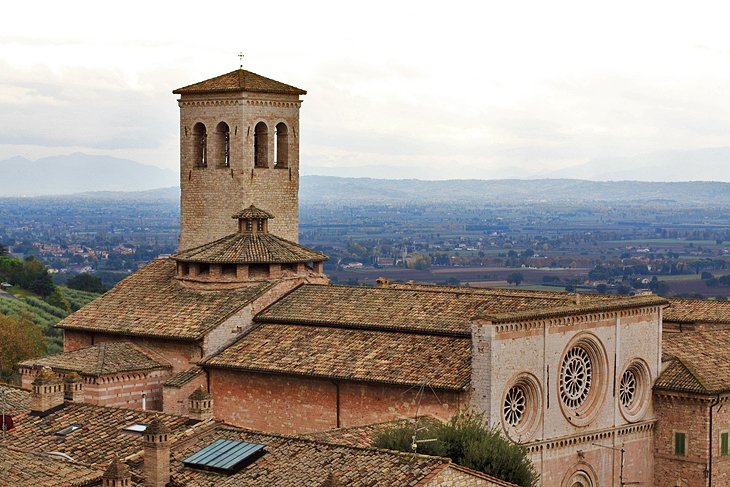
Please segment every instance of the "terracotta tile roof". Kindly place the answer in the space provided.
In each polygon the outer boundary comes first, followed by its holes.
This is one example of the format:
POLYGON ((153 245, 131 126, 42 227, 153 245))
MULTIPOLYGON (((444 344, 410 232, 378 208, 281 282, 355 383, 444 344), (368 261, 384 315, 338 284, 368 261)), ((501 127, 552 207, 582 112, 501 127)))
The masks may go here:
POLYGON ((0 449, 0 485, 16 487, 79 487, 95 485, 99 482, 103 474, 102 470, 91 468, 85 465, 69 461, 59 457, 36 452, 24 451, 2 445, 0 449))
POLYGON ((663 360, 671 360, 669 365, 660 376, 654 388, 661 389, 710 394, 714 394, 730 391, 730 330, 717 330, 676 333, 664 333, 662 338, 663 360))
POLYGON ((665 300, 653 296, 632 298, 580 297, 581 305, 574 304, 575 296, 564 293, 524 292, 508 292, 493 290, 477 290, 461 287, 411 286, 366 287, 319 285, 303 285, 257 315, 256 320, 262 322, 319 324, 323 325, 402 330, 470 336, 471 319, 478 315, 496 322, 534 318, 550 312, 559 313, 577 313, 586 311, 663 304, 665 300))
POLYGON ((404 385, 417 385, 426 380, 433 388, 462 390, 469 385, 471 372, 471 340, 467 338, 312 326, 272 324, 262 324, 227 348, 203 362, 205 367, 221 367, 270 373, 289 374, 404 385))
POLYGON ((19 387, 5 384, 0 384, 0 407, 2 407, 2 401, 4 396, 5 404, 5 412, 11 416, 30 409, 30 391, 19 387))
POLYGON ((254 487, 275 486, 280 487, 321 486, 331 476, 343 485, 354 487, 399 486, 416 485, 434 471, 451 464, 448 459, 373 449, 357 448, 311 441, 304 439, 266 434, 225 426, 218 427, 173 446, 171 465, 171 485, 183 487, 212 486, 223 487, 244 485, 254 487), (265 445, 265 453, 250 465, 231 475, 224 475, 185 467, 180 461, 218 439, 236 440, 265 445))
POLYGON ((96 331, 132 336, 152 336, 182 339, 200 339, 211 329, 244 306, 269 287, 270 283, 259 283, 236 288, 211 291, 188 288, 175 279, 176 262, 168 258, 155 260, 122 281, 109 291, 61 321, 57 326, 61 328, 96 331))
MULTIPOLYGON (((306 438, 311 440, 363 448, 372 447, 374 444, 378 434, 385 430, 402 427, 406 425, 415 426, 415 418, 406 418, 396 420, 366 425, 343 428, 337 428, 329 430, 300 435, 301 438, 306 438)), ((438 423, 438 419, 432 416, 422 416, 418 418, 419 428, 426 425, 432 425, 438 423)))
POLYGON ((86 375, 95 376, 124 372, 156 369, 163 368, 171 368, 171 364, 157 353, 146 348, 127 342, 106 342, 100 344, 76 350, 25 361, 18 364, 25 367, 46 366, 58 371, 68 372, 73 371, 86 375))
POLYGON ((26 414, 16 417, 15 428, 6 434, 5 444, 21 449, 43 452, 59 452, 67 454, 75 461, 88 464, 108 464, 116 453, 123 459, 142 450, 142 435, 123 431, 123 428, 135 423, 150 424, 157 416, 171 432, 173 438, 186 432, 193 422, 188 418, 158 412, 97 406, 88 404, 66 402, 63 407, 43 417, 26 414), (55 435, 57 431, 75 424, 81 425, 81 429, 63 436, 55 435))
POLYGON ((680 323, 730 323, 730 301, 719 300, 676 298, 669 298, 670 306, 665 310, 663 315, 664 321, 680 323))
POLYGON ((235 233, 191 249, 184 250, 172 256, 177 260, 187 262, 220 263, 294 263, 315 261, 316 262, 328 260, 326 255, 293 242, 269 233, 235 233))
POLYGON ((173 375, 168 380, 163 383, 163 386, 168 387, 174 387, 179 388, 183 386, 188 383, 204 371, 199 366, 194 366, 190 368, 173 375))
POLYGON ((264 210, 258 208, 252 204, 247 208, 236 214, 231 217, 237 219, 273 219, 274 215, 264 210))
POLYGON ((174 90, 173 93, 182 95, 191 94, 215 93, 238 92, 256 92, 295 95, 305 95, 306 91, 299 88, 276 81, 246 70, 238 69, 237 70, 203 81, 196 83, 174 90))

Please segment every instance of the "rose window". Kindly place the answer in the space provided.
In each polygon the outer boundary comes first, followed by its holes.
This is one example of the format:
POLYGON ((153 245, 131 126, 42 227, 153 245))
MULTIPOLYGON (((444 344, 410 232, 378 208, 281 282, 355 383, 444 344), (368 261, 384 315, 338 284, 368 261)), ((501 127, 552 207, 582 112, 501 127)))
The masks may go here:
POLYGON ((628 408, 632 405, 637 389, 637 380, 636 376, 632 370, 628 368, 624 373, 620 381, 619 396, 621 403, 624 407, 628 408))
POLYGON ((518 425, 522 419, 526 408, 526 398, 524 390, 518 386, 512 386, 509 390, 505 398, 503 408, 504 419, 510 426, 514 427, 518 425))
POLYGON ((592 374, 593 370, 591 359, 587 351, 580 346, 576 346, 568 351, 563 360, 561 368, 560 383, 560 392, 563 403, 570 408, 575 409, 582 405, 588 396, 590 391, 593 376, 592 374))

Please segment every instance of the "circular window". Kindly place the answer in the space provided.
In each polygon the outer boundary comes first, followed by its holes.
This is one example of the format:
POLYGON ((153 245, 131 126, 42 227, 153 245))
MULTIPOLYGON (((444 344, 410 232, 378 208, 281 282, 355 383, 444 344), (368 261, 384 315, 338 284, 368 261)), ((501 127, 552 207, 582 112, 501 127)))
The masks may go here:
POLYGON ((525 411, 526 400, 523 388, 519 386, 513 386, 508 392, 505 398, 503 409, 505 421, 511 426, 514 427, 518 425, 522 419, 525 411))
POLYGON ((626 420, 632 422, 640 420, 643 416, 649 403, 648 399, 650 394, 649 389, 649 385, 651 382, 648 367, 644 362, 638 359, 634 359, 624 370, 621 376, 618 388, 618 394, 619 406, 622 414, 626 420))
POLYGON ((536 378, 530 374, 520 374, 512 381, 505 391, 502 401, 502 423, 507 434, 513 441, 522 442, 530 440, 537 430, 541 405, 541 392, 536 378))
POLYGON ((606 395, 607 381, 607 360, 605 352, 599 341, 592 335, 584 333, 573 339, 566 348, 561 360, 559 371, 558 390, 560 398, 560 405, 564 415, 573 425, 584 426, 588 424, 595 418, 606 395))
POLYGON ((576 346, 569 350, 565 356, 561 368, 561 397, 565 405, 574 409, 582 405, 587 397, 590 391, 592 379, 592 365, 590 357, 587 351, 582 346, 576 346))

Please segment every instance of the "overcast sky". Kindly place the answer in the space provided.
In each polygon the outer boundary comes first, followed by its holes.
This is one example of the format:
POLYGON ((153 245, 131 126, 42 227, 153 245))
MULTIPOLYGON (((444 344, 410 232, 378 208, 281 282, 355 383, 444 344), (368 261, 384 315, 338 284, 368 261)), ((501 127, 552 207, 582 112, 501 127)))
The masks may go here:
POLYGON ((240 50, 245 52, 244 68, 308 90, 301 112, 301 156, 303 172, 439 179, 538 175, 602 158, 629 157, 661 151, 730 147, 730 4, 726 2, 537 2, 501 1, 493 2, 304 2, 300 1, 238 2, 64 1, 11 2, 4 6, 0 34, 0 160, 17 154, 32 159, 77 151, 112 155, 172 169, 178 169, 178 110, 173 89, 236 69, 240 50))

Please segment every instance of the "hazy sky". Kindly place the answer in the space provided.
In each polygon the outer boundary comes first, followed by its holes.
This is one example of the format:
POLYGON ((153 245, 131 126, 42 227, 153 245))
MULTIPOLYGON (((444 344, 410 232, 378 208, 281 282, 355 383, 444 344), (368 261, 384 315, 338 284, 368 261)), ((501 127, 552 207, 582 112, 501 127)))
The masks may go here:
POLYGON ((228 1, 198 2, 100 2, 17 1, 4 5, 0 36, 0 160, 18 154, 32 159, 77 151, 107 154, 174 169, 178 166, 178 110, 173 89, 236 69, 241 49, 246 69, 308 90, 301 112, 301 157, 303 173, 332 172, 374 176, 435 178, 523 176, 545 173, 598 158, 627 157, 663 150, 688 150, 730 146, 730 6, 729 2, 544 2, 400 2, 228 1))

